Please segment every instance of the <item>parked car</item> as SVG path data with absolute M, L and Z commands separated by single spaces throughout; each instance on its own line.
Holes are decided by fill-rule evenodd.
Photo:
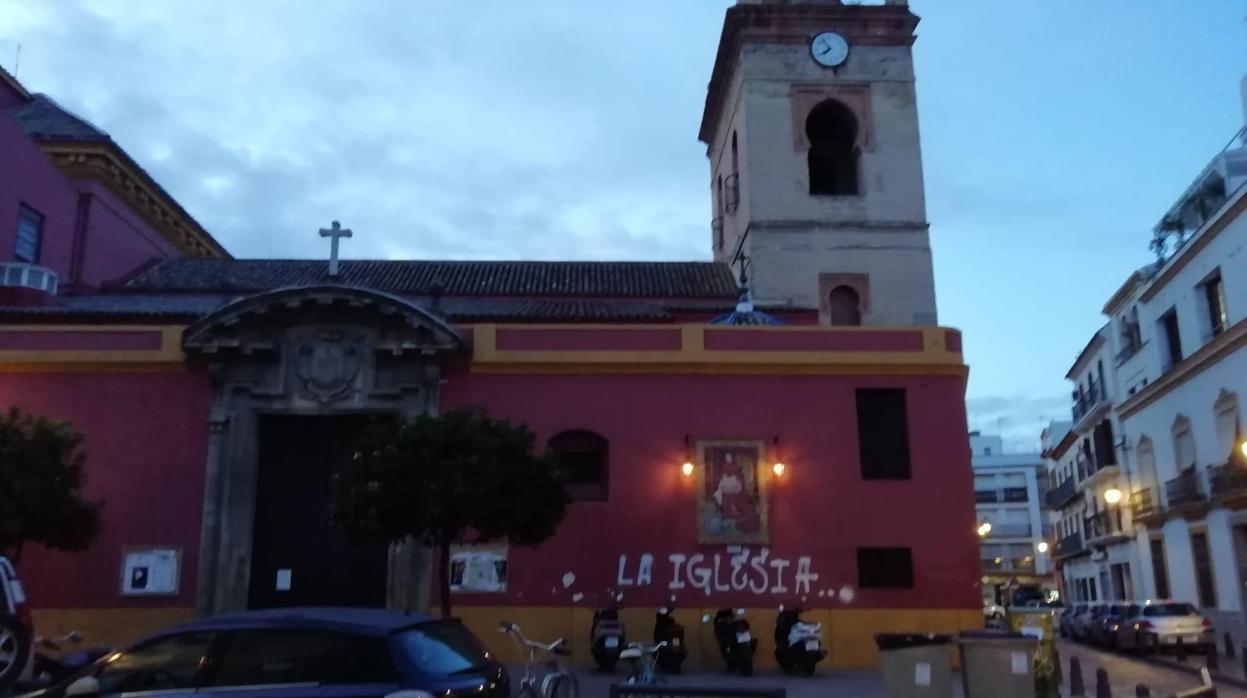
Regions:
M 1147 602 L 1140 605 L 1120 624 L 1116 638 L 1117 646 L 1121 648 L 1140 649 L 1172 647 L 1181 639 L 1185 646 L 1200 648 L 1215 643 L 1215 635 L 1211 621 L 1200 614 L 1192 604 L 1165 600 Z
M 0 691 L 10 688 L 20 680 L 28 678 L 31 662 L 33 644 L 33 627 L 23 588 L 13 566 L 7 558 L 0 556 Z
M 1077 640 L 1090 641 L 1094 626 L 1105 613 L 1107 609 L 1106 605 L 1102 603 L 1090 603 L 1082 613 L 1074 616 L 1071 623 L 1071 637 Z
M 1088 639 L 1096 643 L 1113 647 L 1118 645 L 1118 635 L 1121 625 L 1126 619 L 1139 612 L 1140 605 L 1129 602 L 1116 602 L 1105 606 L 1104 614 L 1094 623 L 1089 626 Z
M 1087 610 L 1087 604 L 1075 604 L 1064 608 L 1060 614 L 1058 620 L 1058 630 L 1060 635 L 1064 637 L 1073 637 L 1073 619 Z
M 237 613 L 205 619 L 160 632 L 125 650 L 110 655 L 58 685 L 30 695 L 45 698 L 146 695 L 158 692 L 164 698 L 226 695 L 239 698 L 280 695 L 284 698 L 379 698 L 389 695 L 469 695 L 482 698 L 509 698 L 511 688 L 504 668 L 486 652 L 477 638 L 458 621 L 377 609 L 339 608 L 298 608 Z

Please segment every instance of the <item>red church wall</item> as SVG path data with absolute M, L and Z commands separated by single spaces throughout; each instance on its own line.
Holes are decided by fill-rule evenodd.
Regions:
M 76 190 L 38 147 L 7 114 L 0 112 L 0 191 L 0 262 L 12 261 L 14 256 L 19 205 L 25 204 L 44 216 L 43 233 L 39 263 L 56 271 L 64 282 L 69 271 L 76 206 Z
M 593 609 L 608 604 L 611 593 L 622 593 L 623 616 L 633 638 L 649 634 L 655 607 L 672 604 L 688 630 L 693 662 L 708 667 L 718 665 L 712 632 L 698 620 L 718 607 L 746 607 L 761 641 L 757 661 L 763 666 L 771 663 L 770 634 L 778 604 L 802 602 L 810 619 L 825 624 L 832 667 L 867 667 L 879 658 L 872 639 L 877 632 L 949 632 L 982 626 L 972 480 L 961 376 L 799 375 L 693 375 L 686 373 L 474 373 L 450 372 L 442 389 L 442 407 L 480 405 L 492 414 L 524 422 L 536 432 L 541 444 L 564 429 L 589 429 L 609 439 L 609 502 L 574 502 L 556 537 L 536 549 L 510 547 L 505 594 L 454 594 L 455 611 L 504 658 L 511 650 L 492 633 L 499 619 L 519 621 L 537 638 L 571 637 L 576 661 L 589 662 L 585 649 Z M 695 478 L 684 478 L 679 467 L 688 457 L 684 439 L 779 441 L 778 453 L 787 466 L 784 477 L 770 480 L 769 505 L 770 543 L 764 546 L 699 545 Z M 906 481 L 864 481 L 859 472 L 855 392 L 857 387 L 899 387 L 907 389 L 913 478 Z M 907 547 L 913 551 L 914 588 L 886 590 L 858 588 L 857 547 Z
M 974 608 L 980 604 L 977 582 L 978 542 L 973 533 L 974 511 L 961 377 L 651 375 L 500 375 L 457 373 L 449 375 L 441 396 L 444 408 L 478 404 L 492 414 L 528 423 L 542 442 L 566 429 L 587 429 L 610 441 L 609 503 L 574 503 L 557 537 L 538 549 L 511 549 L 506 595 L 456 595 L 457 603 L 560 605 L 603 603 L 609 589 L 624 591 L 629 605 L 657 606 L 669 602 L 674 590 L 679 604 L 769 604 L 804 595 L 808 604 L 852 608 Z M 694 481 L 681 475 L 686 434 L 695 439 L 780 439 L 780 455 L 789 467 L 770 492 L 770 557 L 791 560 L 783 579 L 791 593 L 774 593 L 774 572 L 765 594 L 733 587 L 727 545 L 698 545 Z M 908 390 L 913 479 L 906 481 L 863 481 L 859 471 L 854 389 L 858 387 L 902 387 Z M 856 547 L 910 547 L 914 555 L 915 585 L 911 590 L 857 590 Z M 713 570 L 715 553 L 720 556 L 720 591 L 696 589 L 686 569 L 675 575 L 670 555 L 707 555 L 703 568 Z M 795 593 L 797 565 L 801 557 L 810 557 L 811 578 L 801 594 Z M 652 582 L 643 585 L 636 580 L 641 555 L 653 555 Z M 839 593 L 851 587 L 852 602 L 841 602 Z M 562 576 L 570 571 L 576 582 L 565 588 Z M 751 575 L 754 587 L 761 585 L 760 574 Z
M 0 374 L 0 404 L 20 406 L 23 410 L 73 423 L 84 435 L 88 497 L 104 500 L 102 533 L 89 550 L 79 553 L 62 553 L 27 547 L 19 566 L 41 633 L 66 630 L 56 609 L 117 609 L 103 614 L 67 614 L 64 623 L 86 631 L 91 640 L 128 639 L 168 621 L 189 616 L 194 599 L 211 388 L 205 376 L 181 370 L 148 372 L 33 372 Z M 123 547 L 170 546 L 182 550 L 179 594 L 145 599 L 120 595 Z
M 89 221 L 83 252 L 82 282 L 90 286 L 97 286 L 120 278 L 153 259 L 180 257 L 180 252 L 144 220 L 135 214 L 109 190 L 101 184 L 88 180 L 75 180 L 76 185 L 92 196 Z

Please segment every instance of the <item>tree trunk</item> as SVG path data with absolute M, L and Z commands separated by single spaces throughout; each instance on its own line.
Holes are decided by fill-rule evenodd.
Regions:
M 439 547 L 439 556 L 438 575 L 440 590 L 440 600 L 442 615 L 447 618 L 451 617 L 452 613 L 450 594 L 450 544 L 443 543 Z

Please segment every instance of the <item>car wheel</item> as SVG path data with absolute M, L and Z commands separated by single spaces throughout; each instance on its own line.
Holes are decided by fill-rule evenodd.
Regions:
M 14 617 L 0 617 L 0 689 L 6 689 L 12 686 L 19 678 L 28 660 L 31 649 L 30 642 L 25 629 Z

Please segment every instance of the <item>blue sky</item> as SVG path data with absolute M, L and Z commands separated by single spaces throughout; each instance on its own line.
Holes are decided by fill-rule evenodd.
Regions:
M 331 0 L 316 3 L 239 0 L 135 3 L 128 0 L 0 0 L 0 64 L 13 70 L 17 44 L 22 46 L 19 78 L 108 130 L 237 256 L 319 256 L 326 252 L 315 230 L 336 217 L 357 232 L 343 252 L 355 257 L 594 259 L 708 259 L 709 190 L 704 148 L 695 139 L 726 0 L 577 1 Z M 915 48 L 925 169 L 941 320 L 965 331 L 972 426 L 1004 432 L 1014 449 L 1033 443 L 1043 420 L 1068 414 L 1065 369 L 1101 321 L 1098 308 L 1130 271 L 1148 261 L 1149 229 L 1242 122 L 1239 80 L 1247 70 L 1247 4 L 1239 0 L 1013 0 L 912 0 L 923 21 Z

